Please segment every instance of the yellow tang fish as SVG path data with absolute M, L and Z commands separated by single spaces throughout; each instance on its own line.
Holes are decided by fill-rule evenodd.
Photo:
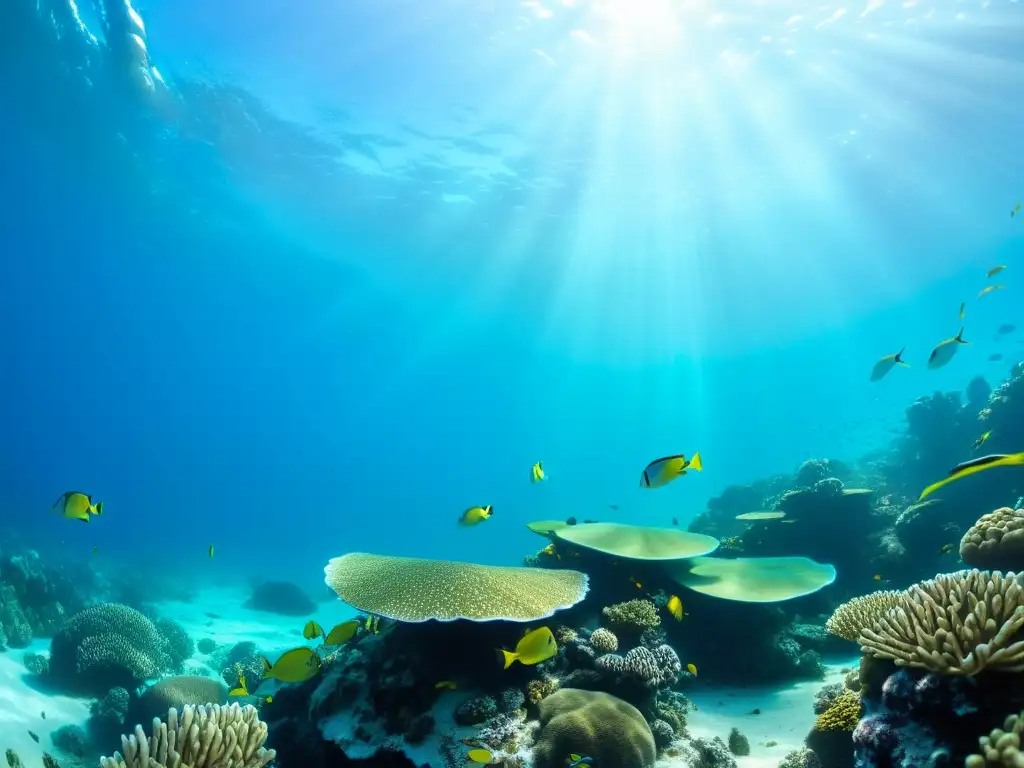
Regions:
M 987 286 L 980 291 L 977 297 L 979 299 L 991 292 L 1007 288 L 1005 284 L 997 284 L 993 285 Z
M 325 635 L 324 642 L 325 645 L 342 645 L 353 637 L 358 631 L 360 624 L 358 620 L 353 619 L 339 624 L 334 627 Z
M 543 469 L 542 462 L 536 462 L 531 469 L 531 483 L 536 483 L 545 480 L 545 473 Z
M 986 276 L 989 278 L 993 277 L 998 274 L 1005 269 L 1006 269 L 1006 265 L 997 265 L 987 271 Z
M 273 678 L 285 683 L 301 683 L 314 677 L 321 670 L 322 662 L 316 652 L 307 647 L 300 647 L 288 651 L 281 655 L 273 665 L 264 657 L 260 657 L 264 667 L 264 678 Z
M 484 764 L 490 764 L 493 760 L 493 754 L 487 749 L 478 748 L 469 750 L 467 754 L 468 759 L 474 762 Z
M 963 338 L 963 326 L 960 330 L 956 336 L 941 342 L 933 349 L 928 361 L 928 368 L 933 370 L 942 367 L 950 362 L 958 349 L 959 345 L 971 344 Z
M 545 626 L 529 632 L 520 639 L 514 651 L 500 650 L 503 659 L 504 669 L 508 669 L 516 659 L 523 665 L 534 665 L 553 657 L 558 653 L 558 647 L 556 641 L 550 629 Z
M 684 455 L 677 455 L 660 458 L 653 461 L 644 469 L 641 477 L 640 486 L 646 488 L 657 488 L 665 485 L 683 475 L 687 474 L 686 469 L 692 469 L 698 471 L 702 471 L 702 462 L 699 452 L 694 454 L 691 460 L 687 461 Z
M 315 620 L 311 620 L 305 624 L 302 632 L 304 639 L 312 640 L 318 637 L 324 637 L 325 635 L 323 628 Z
M 1011 218 L 1020 212 L 1022 207 L 1022 203 L 1018 202 L 1012 209 L 1010 214 Z
M 454 681 L 448 680 L 443 680 L 435 683 L 434 688 L 437 690 L 445 689 L 455 691 L 453 690 L 457 690 L 457 685 Z
M 991 434 L 991 430 L 984 433 L 974 442 L 973 446 L 974 450 L 978 450 L 989 438 Z
M 666 606 L 671 615 L 678 621 L 681 621 L 684 615 L 683 605 L 681 599 L 676 595 L 672 595 L 669 599 Z
M 965 316 L 965 312 L 966 302 L 962 302 L 960 306 L 959 313 L 959 318 L 962 322 Z
M 231 689 L 228 694 L 229 697 L 234 697 L 249 696 L 251 695 L 247 688 L 245 676 L 240 674 L 239 679 L 238 687 Z M 265 701 L 269 703 L 273 700 L 271 696 L 266 696 Z
M 73 491 L 66 491 L 54 502 L 51 509 L 66 518 L 78 520 L 86 523 L 90 522 L 90 515 L 101 515 L 103 510 L 103 502 L 93 503 L 92 497 L 81 492 Z
M 489 520 L 493 513 L 493 509 L 492 505 L 471 507 L 463 512 L 458 521 L 461 525 L 470 526 L 476 525 L 484 521 Z
M 686 668 L 689 673 L 695 677 L 698 675 L 697 667 L 692 663 L 688 663 Z
M 952 469 L 947 477 L 925 488 L 919 497 L 919 501 L 924 499 L 929 495 L 949 483 L 966 476 L 991 468 L 1005 466 L 1019 466 L 1024 465 L 1024 452 L 1015 454 L 995 454 L 981 457 L 961 463 Z
M 875 364 L 870 377 L 870 381 L 877 381 L 883 378 L 894 367 L 898 364 L 909 368 L 909 365 L 902 359 L 902 355 L 905 350 L 905 347 L 897 353 L 884 356 Z

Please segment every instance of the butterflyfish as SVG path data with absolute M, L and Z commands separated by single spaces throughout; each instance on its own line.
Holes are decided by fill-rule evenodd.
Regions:
M 452 691 L 457 690 L 457 685 L 454 681 L 450 680 L 443 680 L 435 683 L 434 688 L 437 690 L 441 690 L 443 689 Z
M 874 366 L 870 377 L 870 381 L 878 381 L 888 374 L 896 365 L 909 366 L 902 358 L 905 347 L 898 352 L 898 353 L 887 355 L 878 360 Z
M 471 507 L 463 512 L 458 521 L 461 525 L 470 526 L 476 525 L 484 521 L 489 520 L 493 513 L 493 509 L 492 505 Z
M 991 468 L 1006 466 L 1019 466 L 1024 465 L 1024 452 L 1013 454 L 994 454 L 976 458 L 959 464 L 951 470 L 948 476 L 924 489 L 918 499 L 921 500 L 947 484 L 966 476 Z
M 963 327 L 962 327 L 956 336 L 941 342 L 934 348 L 930 356 L 927 364 L 929 369 L 937 369 L 942 367 L 949 363 L 956 353 L 960 345 L 971 343 L 963 339 Z
M 516 646 L 514 651 L 501 650 L 504 665 L 504 669 L 508 669 L 516 660 L 525 665 L 535 665 L 555 656 L 558 651 L 557 643 L 550 629 L 545 626 L 529 632 L 520 639 Z
M 542 462 L 539 461 L 532 466 L 531 471 L 531 483 L 536 483 L 545 480 L 545 473 L 543 469 Z
M 1006 288 L 1006 284 L 996 284 L 994 285 L 987 286 L 980 291 L 977 297 L 979 299 L 988 294 L 989 293 Z
M 689 673 L 695 677 L 698 675 L 697 667 L 692 663 L 688 663 L 686 668 Z
M 51 509 L 67 519 L 73 519 L 88 523 L 91 515 L 101 515 L 103 510 L 103 502 L 94 503 L 91 496 L 81 492 L 73 491 L 64 492 L 54 503 Z
M 307 647 L 299 647 L 286 652 L 273 664 L 261 656 L 260 658 L 264 667 L 264 678 L 273 678 L 285 683 L 300 683 L 310 679 L 320 672 L 322 664 L 320 657 L 311 649 Z
M 318 637 L 324 637 L 325 635 L 323 628 L 315 620 L 311 620 L 305 624 L 302 632 L 304 639 L 312 640 Z
M 479 748 L 471 749 L 467 752 L 467 758 L 473 762 L 484 764 L 490 764 L 493 760 L 493 755 L 490 750 Z
M 989 438 L 991 434 L 991 431 L 986 431 L 974 442 L 973 447 L 976 450 L 980 449 L 980 448 Z
M 237 687 L 230 690 L 228 694 L 229 697 L 233 697 L 250 696 L 244 675 L 239 675 L 239 682 Z M 268 696 L 264 697 L 265 701 L 269 703 L 272 702 L 272 696 Z
M 681 599 L 676 595 L 672 595 L 667 602 L 666 607 L 671 615 L 678 621 L 681 621 L 684 615 L 683 605 Z
M 1002 271 L 1006 269 L 1006 265 L 997 265 L 987 271 L 986 276 L 989 278 L 993 277 L 998 274 Z
M 702 471 L 702 462 L 699 452 L 693 455 L 692 459 L 688 461 L 684 455 L 677 455 L 660 458 L 648 464 L 641 476 L 640 486 L 648 489 L 661 487 L 683 475 L 687 474 L 687 469 L 692 469 L 698 471 Z
M 963 321 L 965 317 L 965 312 L 966 302 L 962 302 L 960 306 L 959 312 L 958 314 L 959 320 Z
M 570 753 L 567 762 L 569 768 L 578 768 L 578 766 L 588 765 L 593 765 L 593 758 L 588 756 L 584 756 L 574 753 Z
M 350 620 L 339 624 L 332 628 L 326 635 L 324 642 L 325 645 L 342 645 L 353 637 L 358 631 L 360 624 L 359 620 Z
M 1012 219 L 1016 214 L 1020 213 L 1022 207 L 1022 203 L 1018 202 L 1012 209 L 1010 215 Z

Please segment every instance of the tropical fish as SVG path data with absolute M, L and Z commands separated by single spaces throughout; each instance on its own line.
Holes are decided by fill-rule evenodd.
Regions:
M 991 434 L 991 430 L 984 433 L 974 442 L 973 446 L 974 450 L 978 450 L 989 438 Z
M 210 544 L 208 548 L 208 556 L 209 558 L 213 558 L 215 553 L 215 549 L 213 544 Z
M 1010 215 L 1012 219 L 1016 214 L 1020 213 L 1022 207 L 1022 203 L 1018 202 L 1012 209 Z
M 264 678 L 273 678 L 285 683 L 300 683 L 310 679 L 320 672 L 322 665 L 322 661 L 315 651 L 307 647 L 300 647 L 288 651 L 281 655 L 273 665 L 265 658 L 260 656 L 264 669 Z
M 1007 288 L 1005 284 L 997 284 L 993 285 L 987 286 L 980 291 L 977 297 L 979 299 L 991 292 Z
M 1011 333 L 1016 330 L 1016 326 L 1012 324 L 1007 323 L 1000 325 L 997 331 L 997 335 L 1002 336 Z
M 558 647 L 556 641 L 550 629 L 545 626 L 529 632 L 520 639 L 514 651 L 500 650 L 503 659 L 504 669 L 508 669 L 516 659 L 523 665 L 534 665 L 553 657 L 558 653 Z
M 947 543 L 942 546 L 939 550 L 939 554 L 946 554 L 950 552 L 955 548 L 955 544 L 951 543 Z
M 941 342 L 933 349 L 928 361 L 928 368 L 933 369 L 941 368 L 950 362 L 961 344 L 969 344 L 970 342 L 963 340 L 963 326 L 956 336 Z
M 438 690 L 444 689 L 453 691 L 457 689 L 457 685 L 454 681 L 450 680 L 443 680 L 435 683 L 434 688 Z
M 671 595 L 665 607 L 677 621 L 681 621 L 684 615 L 683 605 L 681 599 L 676 595 Z
M 229 697 L 234 697 L 249 696 L 251 695 L 247 688 L 246 680 L 244 675 L 239 675 L 239 682 L 237 687 L 230 690 L 228 694 Z M 265 696 L 265 701 L 269 703 L 272 701 L 272 696 Z
M 593 758 L 588 756 L 585 757 L 575 753 L 570 753 L 570 754 L 567 760 L 567 768 L 578 768 L 578 766 L 586 765 L 588 766 L 593 765 Z
M 460 517 L 458 522 L 463 525 L 468 526 L 476 525 L 484 521 L 489 520 L 493 513 L 493 507 L 490 505 L 482 507 L 478 506 L 467 509 Z
M 490 764 L 493 760 L 493 755 L 490 750 L 481 748 L 477 748 L 468 750 L 467 757 L 468 759 L 474 762 L 484 764 Z
M 677 526 L 679 525 L 678 520 L 676 517 L 673 517 L 672 520 L 672 524 L 673 526 Z
M 991 468 L 1005 466 L 1017 466 L 1024 465 L 1024 452 L 1013 454 L 995 454 L 976 458 L 959 464 L 951 470 L 948 476 L 924 489 L 918 499 L 921 500 L 942 487 L 960 478 Z
M 102 515 L 103 502 L 94 503 L 91 496 L 78 491 L 69 491 L 64 493 L 54 502 L 51 509 L 66 518 L 78 520 L 88 523 L 91 515 Z
M 966 302 L 962 302 L 959 311 L 958 316 L 961 321 L 963 321 L 965 316 L 965 312 Z
M 360 624 L 359 620 L 348 620 L 337 625 L 330 630 L 326 635 L 324 639 L 324 645 L 342 645 L 353 637 L 358 631 Z
M 657 488 L 665 485 L 685 474 L 688 468 L 698 471 L 702 471 L 702 462 L 699 452 L 694 454 L 691 460 L 687 461 L 684 455 L 675 455 L 657 459 L 648 464 L 641 476 L 640 486 L 646 488 Z
M 642 589 L 644 585 L 633 577 L 631 577 L 627 580 L 632 584 L 638 589 Z
M 881 577 L 882 578 L 880 574 L 876 574 L 873 576 L 873 580 L 877 581 L 881 581 Z
M 988 361 L 993 362 L 997 362 L 1003 360 L 1003 355 L 999 353 L 996 353 L 989 356 Z
M 542 551 L 545 555 L 552 556 L 556 554 L 555 548 L 553 543 L 549 543 Z
M 698 675 L 697 667 L 693 663 L 689 663 L 685 666 L 688 672 L 695 677 Z
M 372 634 L 378 634 L 379 630 L 380 616 L 372 615 L 367 617 L 365 624 L 365 629 Z
M 318 637 L 326 637 L 323 628 L 315 620 L 311 620 L 305 624 L 302 632 L 304 639 L 312 640 Z
M 878 360 L 874 366 L 870 377 L 870 381 L 877 381 L 881 379 L 898 364 L 908 368 L 909 366 L 901 357 L 906 348 L 904 346 L 898 353 L 887 355 Z
M 987 271 L 986 276 L 989 278 L 993 277 L 1005 269 L 1006 269 L 1006 265 L 997 265 Z
M 545 480 L 545 474 L 542 466 L 542 462 L 536 462 L 531 469 L 531 483 L 536 483 Z

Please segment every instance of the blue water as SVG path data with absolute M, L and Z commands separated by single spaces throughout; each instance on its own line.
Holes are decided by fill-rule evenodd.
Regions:
M 100 556 L 220 580 L 268 574 L 316 586 L 328 558 L 353 550 L 515 564 L 538 545 L 523 522 L 571 516 L 666 525 L 674 515 L 683 525 L 728 485 L 788 471 L 810 457 L 852 458 L 886 444 L 914 397 L 963 387 L 979 373 L 995 385 L 1024 351 L 1016 336 L 992 340 L 1000 323 L 1024 325 L 1018 291 L 1024 220 L 1007 214 L 1023 195 L 1021 153 L 1024 6 L 1012 1 L 870 3 L 867 8 L 798 3 L 553 2 L 494 4 L 460 2 L 284 3 L 139 2 L 151 61 L 167 85 L 145 88 L 105 37 L 95 8 L 82 6 L 83 30 L 55 29 L 46 14 L 64 0 L 8 0 L 0 11 L 0 186 L 2 396 L 0 470 L 4 527 L 22 543 L 69 561 Z M 706 468 L 655 494 L 637 488 L 642 467 L 656 456 L 700 450 Z M 54 498 L 76 488 L 105 501 L 105 514 L 87 527 L 46 513 Z M 967 299 L 966 346 L 941 372 L 924 367 L 931 347 L 959 330 L 958 307 Z M 869 384 L 873 362 L 906 346 L 911 367 Z M 463 508 L 492 503 L 494 519 L 468 530 L 455 525 Z M 974 302 L 989 267 L 1002 263 L 1006 289 Z M 531 487 L 528 468 L 543 459 L 550 480 Z

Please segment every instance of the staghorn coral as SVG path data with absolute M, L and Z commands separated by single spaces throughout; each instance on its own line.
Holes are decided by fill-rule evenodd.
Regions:
M 838 606 L 826 623 L 826 630 L 832 634 L 855 643 L 860 636 L 861 630 L 872 625 L 876 619 L 898 604 L 904 595 L 902 591 L 885 590 L 854 598 Z
M 537 704 L 557 691 L 560 685 L 558 680 L 552 677 L 542 677 L 528 681 L 526 689 L 526 699 L 532 704 Z
M 1001 729 L 997 728 L 979 739 L 981 754 L 970 755 L 965 762 L 965 768 L 983 768 L 987 766 L 1004 766 L 1008 768 L 1017 768 L 1024 765 L 1024 753 L 1021 749 L 1021 735 L 1024 730 L 1024 712 L 1020 715 L 1011 715 L 1006 718 Z
M 113 757 L 101 757 L 100 768 L 262 768 L 275 758 L 277 752 L 263 748 L 267 733 L 267 725 L 261 721 L 255 708 L 251 706 L 241 707 L 233 705 L 185 706 L 179 721 L 177 710 L 169 709 L 166 722 L 154 718 L 151 736 L 147 739 L 142 727 L 137 725 L 134 734 L 121 737 L 123 753 L 115 752 Z
M 836 697 L 831 706 L 816 719 L 815 728 L 820 731 L 842 731 L 852 733 L 856 728 L 863 709 L 859 695 L 851 691 L 845 691 Z
M 960 542 L 959 553 L 964 563 L 975 568 L 983 569 L 1014 571 L 1024 570 L 1024 509 L 1015 510 L 1007 506 L 981 516 L 965 534 Z
M 529 621 L 549 616 L 558 610 L 570 607 L 583 600 L 588 590 L 588 577 L 579 571 L 490 566 L 449 561 L 383 556 L 364 553 L 351 553 L 331 560 L 325 568 L 325 581 L 344 601 L 360 610 L 405 622 L 469 620 L 480 621 L 498 620 Z
M 640 633 L 646 629 L 660 626 L 661 619 L 653 602 L 641 599 L 635 599 L 605 607 L 602 611 L 602 615 L 605 621 L 615 627 Z
M 924 668 L 952 675 L 973 675 L 987 668 L 1008 671 L 1024 671 L 1024 639 L 1016 640 L 1017 632 L 1024 623 L 1020 578 L 1016 575 L 974 570 L 940 575 L 911 587 L 897 604 L 884 615 L 876 618 L 871 627 L 862 629 L 859 640 L 863 651 L 876 657 L 892 659 L 897 665 Z
M 604 628 L 596 628 L 590 636 L 590 644 L 596 652 L 601 654 L 614 653 L 618 648 L 618 640 L 614 633 Z
M 613 654 L 606 654 L 596 660 L 595 667 L 600 671 L 636 680 L 649 688 L 656 688 L 676 682 L 681 672 L 681 664 L 674 650 L 669 645 L 663 645 L 653 651 L 644 647 L 633 648 L 624 656 Z

